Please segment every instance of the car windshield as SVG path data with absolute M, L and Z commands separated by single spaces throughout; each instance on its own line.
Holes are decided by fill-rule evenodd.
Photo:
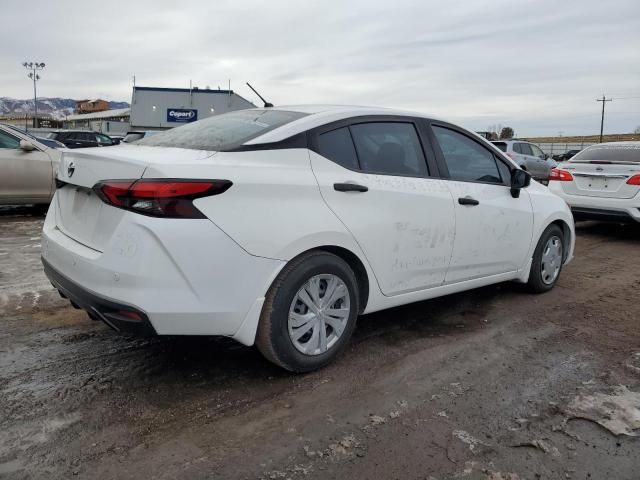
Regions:
M 504 142 L 492 142 L 498 149 L 504 152 L 508 151 L 507 150 L 507 144 Z
M 136 142 L 137 145 L 173 147 L 203 150 L 223 150 L 232 148 L 240 145 L 267 132 L 308 115 L 300 112 L 265 109 L 252 109 L 231 112 L 215 116 L 186 125 L 172 129 L 150 137 L 146 137 Z
M 569 160 L 570 163 L 577 163 L 597 160 L 619 162 L 640 163 L 640 142 L 631 144 L 627 143 L 600 145 L 593 145 L 578 153 Z

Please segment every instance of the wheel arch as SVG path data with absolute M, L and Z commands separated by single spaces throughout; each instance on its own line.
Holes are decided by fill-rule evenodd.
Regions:
M 359 301 L 359 313 L 363 312 L 368 304 L 370 288 L 369 283 L 369 276 L 366 267 L 360 258 L 354 253 L 346 248 L 334 245 L 324 245 L 306 251 L 301 253 L 302 254 L 312 251 L 325 251 L 334 254 L 346 262 L 353 271 L 356 277 L 358 287 Z
M 560 219 L 556 219 L 550 223 L 544 230 L 552 225 L 556 225 L 562 230 L 563 234 L 563 262 L 566 261 L 570 251 L 571 245 L 572 231 L 568 224 L 564 220 Z

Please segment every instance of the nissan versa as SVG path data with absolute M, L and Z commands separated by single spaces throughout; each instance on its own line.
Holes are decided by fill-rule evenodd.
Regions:
M 257 347 L 269 360 L 291 371 L 302 372 L 320 368 L 335 358 L 350 340 L 358 315 L 504 281 L 525 282 L 532 292 L 544 292 L 556 285 L 562 268 L 574 256 L 574 223 L 566 202 L 536 182 L 492 144 L 455 125 L 413 113 L 375 108 L 324 106 L 300 106 L 237 111 L 194 122 L 118 148 L 65 151 L 58 170 L 56 193 L 44 225 L 43 260 L 46 275 L 65 298 L 117 330 L 162 335 L 223 335 Z

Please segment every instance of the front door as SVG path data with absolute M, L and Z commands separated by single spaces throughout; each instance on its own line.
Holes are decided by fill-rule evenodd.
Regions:
M 452 283 L 516 271 L 525 265 L 532 238 L 533 216 L 530 199 L 526 190 L 521 190 L 519 198 L 513 198 L 510 191 L 510 167 L 485 146 L 463 132 L 444 125 L 433 125 L 432 129 L 436 140 L 434 148 L 440 161 L 441 170 L 448 172 L 448 186 L 455 202 L 456 232 L 452 257 L 445 283 Z
M 313 137 L 314 147 L 311 156 L 311 163 L 323 197 L 327 204 L 349 230 L 361 248 L 375 274 L 382 292 L 389 296 L 438 286 L 443 283 L 450 260 L 455 232 L 455 218 L 453 200 L 444 180 L 430 177 L 424 149 L 415 124 L 404 117 L 404 121 L 386 121 L 354 123 L 318 133 Z

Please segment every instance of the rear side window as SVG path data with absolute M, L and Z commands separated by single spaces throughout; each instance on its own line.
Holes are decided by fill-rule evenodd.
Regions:
M 412 123 L 394 122 L 377 122 L 352 125 L 350 129 L 356 149 L 361 169 L 368 173 L 374 173 L 405 176 L 428 176 L 426 161 L 416 129 Z
M 500 150 L 503 152 L 507 152 L 507 144 L 504 142 L 492 142 L 494 146 L 495 146 Z
M 502 183 L 502 181 L 494 155 L 488 150 L 461 133 L 442 127 L 434 126 L 433 130 L 443 155 L 451 179 L 455 180 L 494 183 Z
M 355 148 L 348 128 L 344 127 L 322 134 L 318 136 L 318 145 L 319 153 L 323 156 L 346 168 L 353 169 L 358 169 L 359 167 Z
M 523 152 L 521 148 L 520 147 L 521 144 L 519 143 L 514 143 L 513 146 L 513 151 L 517 153 L 522 154 Z
M 246 142 L 284 125 L 307 115 L 306 113 L 269 109 L 250 109 L 231 112 L 214 116 L 165 131 L 156 135 L 145 137 L 138 141 L 137 145 L 172 147 L 202 150 L 226 150 L 237 147 Z

